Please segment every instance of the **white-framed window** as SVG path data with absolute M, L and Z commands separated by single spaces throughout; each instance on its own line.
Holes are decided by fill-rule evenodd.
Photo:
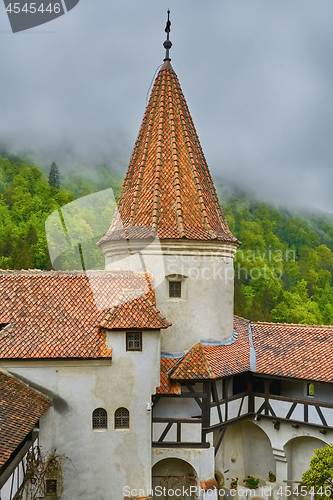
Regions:
M 166 288 L 165 290 L 166 300 L 172 302 L 177 302 L 187 300 L 187 294 L 188 282 L 187 277 L 179 274 L 174 274 L 166 276 Z

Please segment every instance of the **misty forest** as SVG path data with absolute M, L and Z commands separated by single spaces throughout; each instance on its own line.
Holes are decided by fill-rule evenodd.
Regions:
M 333 220 L 324 214 L 301 214 L 269 205 L 242 192 L 222 190 L 221 203 L 231 231 L 242 243 L 235 256 L 235 313 L 254 321 L 264 321 L 311 324 L 333 324 Z M 59 171 L 55 163 L 43 170 L 37 167 L 29 158 L 13 155 L 5 155 L 0 160 L 0 269 L 33 269 L 52 270 L 46 238 L 45 221 L 49 215 L 74 200 L 111 187 L 117 199 L 120 193 L 122 178 L 114 173 L 106 166 L 97 167 L 94 181 L 83 175 L 72 174 L 59 176 Z M 96 236 L 90 216 L 83 212 L 76 214 L 76 226 L 84 228 L 84 232 L 94 240 L 91 252 L 95 257 L 96 268 L 103 268 L 103 257 L 95 244 L 102 235 Z M 78 254 L 77 248 L 67 251 L 56 269 L 78 269 Z M 101 207 L 100 220 L 110 224 L 112 214 L 111 207 Z

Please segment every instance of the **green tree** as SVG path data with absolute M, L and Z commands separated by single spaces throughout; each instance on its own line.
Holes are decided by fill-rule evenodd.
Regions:
M 326 445 L 325 448 L 314 450 L 315 456 L 310 459 L 310 468 L 303 474 L 302 479 L 305 485 L 310 489 L 313 487 L 316 493 L 316 498 L 324 499 L 329 498 L 333 498 L 333 445 Z
M 51 186 L 57 189 L 60 189 L 60 177 L 59 173 L 58 168 L 55 162 L 53 162 L 50 169 L 48 181 L 50 186 Z

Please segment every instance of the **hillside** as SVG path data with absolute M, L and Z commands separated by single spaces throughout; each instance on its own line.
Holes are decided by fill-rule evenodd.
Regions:
M 333 255 L 333 222 L 327 217 L 319 215 L 300 215 L 277 209 L 268 204 L 253 199 L 241 192 L 223 197 L 222 204 L 230 229 L 242 243 L 235 257 L 235 313 L 251 320 L 316 324 L 333 324 Z M 52 268 L 47 248 L 45 229 L 45 221 L 50 214 L 73 200 L 110 187 L 119 195 L 122 179 L 114 174 L 106 167 L 100 167 L 97 172 L 97 181 L 92 181 L 83 176 L 74 174 L 62 180 L 59 190 L 50 186 L 47 177 L 30 160 L 11 155 L 6 158 L 0 158 L 0 269 L 21 269 L 36 268 L 48 270 Z M 77 258 L 69 252 L 62 261 L 62 269 L 77 268 Z M 92 233 L 89 222 L 83 211 L 79 215 L 79 224 Z M 101 212 L 101 219 L 109 220 L 110 209 Z M 96 253 L 95 261 L 101 265 L 101 256 Z M 95 252 L 94 241 L 90 251 Z

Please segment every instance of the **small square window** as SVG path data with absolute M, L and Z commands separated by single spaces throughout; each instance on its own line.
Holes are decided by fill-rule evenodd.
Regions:
M 315 391 L 314 384 L 312 383 L 308 383 L 307 386 L 307 396 L 312 396 L 313 398 Z
M 126 350 L 129 351 L 133 351 L 133 350 L 137 351 L 141 351 L 142 349 L 142 333 L 140 332 L 127 332 L 126 335 Z
M 179 281 L 169 281 L 169 297 L 181 297 L 181 282 Z
M 46 479 L 45 484 L 45 491 L 47 495 L 56 496 L 57 494 L 57 480 L 53 479 Z

